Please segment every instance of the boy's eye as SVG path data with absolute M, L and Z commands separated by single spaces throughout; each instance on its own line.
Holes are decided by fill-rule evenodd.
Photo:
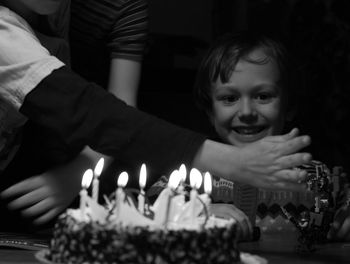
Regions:
M 235 102 L 239 99 L 239 97 L 235 95 L 223 95 L 224 96 L 220 96 L 218 99 L 225 104 L 231 104 Z
M 272 93 L 258 93 L 255 97 L 255 99 L 262 103 L 267 103 L 271 101 L 272 99 L 276 97 L 276 94 Z

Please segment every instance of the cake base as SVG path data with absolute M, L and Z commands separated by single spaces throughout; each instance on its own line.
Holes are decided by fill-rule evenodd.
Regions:
M 96 262 L 100 263 L 137 264 L 166 264 L 179 263 L 183 264 L 204 263 L 229 264 L 238 263 L 240 254 L 237 245 L 237 240 L 239 236 L 239 230 L 238 226 L 234 221 L 222 227 L 217 227 L 203 228 L 199 230 L 183 229 L 171 230 L 173 229 L 153 228 L 145 226 L 125 226 L 117 224 L 101 224 L 93 221 L 89 222 L 83 222 L 68 214 L 63 214 L 59 218 L 56 224 L 50 245 L 48 259 L 55 263 L 91 263 Z
M 241 264 L 268 264 L 268 261 L 264 258 L 261 257 L 257 255 L 253 255 L 248 253 L 242 252 L 240 254 L 240 261 L 236 263 Z M 50 254 L 49 250 L 45 249 L 46 250 L 41 250 L 36 253 L 35 256 L 37 260 L 44 264 L 62 264 L 64 263 L 52 262 L 49 258 Z

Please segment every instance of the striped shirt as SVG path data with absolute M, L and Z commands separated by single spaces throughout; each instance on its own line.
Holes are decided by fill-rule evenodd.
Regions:
M 141 61 L 144 53 L 148 30 L 148 8 L 146 0 L 72 0 L 71 5 L 70 38 L 72 58 L 72 68 L 88 80 L 96 82 L 102 86 L 106 86 L 108 80 L 110 61 L 111 58 L 120 58 L 137 61 Z

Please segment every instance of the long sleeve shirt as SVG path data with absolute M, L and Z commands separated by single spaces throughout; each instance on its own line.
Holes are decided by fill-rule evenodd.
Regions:
M 145 163 L 153 170 L 159 173 L 166 173 L 184 163 L 189 166 L 197 151 L 203 143 L 206 137 L 200 134 L 176 126 L 129 106 L 93 83 L 89 83 L 64 66 L 43 79 L 41 83 L 27 95 L 20 110 L 22 114 L 32 121 L 55 132 L 58 137 L 68 146 L 75 147 L 88 145 L 93 149 L 101 153 L 115 157 L 129 164 L 138 164 Z

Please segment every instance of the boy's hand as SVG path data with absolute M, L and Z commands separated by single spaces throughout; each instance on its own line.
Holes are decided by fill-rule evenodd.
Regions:
M 66 165 L 33 177 L 29 178 L 14 185 L 3 191 L 0 195 L 1 198 L 6 199 L 12 199 L 12 201 L 8 203 L 8 208 L 12 210 L 19 210 L 24 217 L 33 219 L 33 224 L 38 225 L 45 224 L 54 218 L 66 208 L 69 206 L 80 190 L 81 174 L 76 175 L 76 174 L 69 170 L 69 166 Z
M 334 219 L 334 221 L 332 224 L 329 232 L 327 236 L 327 238 L 332 240 L 339 241 L 350 241 L 350 207 L 346 205 L 342 207 L 336 212 Z
M 251 224 L 247 216 L 242 211 L 232 204 L 221 204 L 217 203 L 219 204 L 213 204 L 209 205 L 209 210 L 210 214 L 226 219 L 231 219 L 231 218 L 235 219 L 238 223 L 240 227 L 241 232 L 240 236 L 240 240 L 250 240 L 252 239 L 253 229 Z

